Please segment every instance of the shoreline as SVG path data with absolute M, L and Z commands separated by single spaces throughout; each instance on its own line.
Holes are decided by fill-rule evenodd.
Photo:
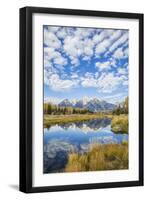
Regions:
M 67 123 L 74 122 L 86 121 L 92 119 L 100 119 L 105 118 L 112 119 L 113 116 L 110 114 L 111 115 L 105 114 L 85 114 L 87 115 L 83 114 L 73 114 L 71 115 L 44 115 L 44 121 L 43 119 L 44 124 L 44 128 L 47 128 L 45 127 L 57 124 L 63 124 Z
M 46 128 L 50 127 L 50 126 L 58 124 L 62 124 L 78 122 L 82 122 L 94 119 L 111 119 L 111 130 L 116 133 L 116 134 L 121 132 L 122 133 L 128 133 L 128 115 L 126 114 L 115 115 L 111 114 L 97 113 L 95 114 L 80 114 L 62 115 L 44 115 L 43 123 L 43 127 Z

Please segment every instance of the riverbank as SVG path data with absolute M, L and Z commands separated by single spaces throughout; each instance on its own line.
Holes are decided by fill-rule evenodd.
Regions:
M 64 115 L 44 115 L 44 127 L 48 127 L 52 125 L 59 124 L 63 124 L 67 123 L 74 122 L 86 121 L 92 119 L 98 119 L 107 118 L 112 119 L 112 115 L 101 113 L 98 113 L 94 114 L 80 114 Z
M 87 153 L 83 154 L 73 153 L 69 154 L 68 161 L 68 162 L 65 168 L 65 172 L 72 172 L 89 171 L 108 170 L 127 169 L 128 169 L 128 143 L 125 141 L 121 143 L 123 144 L 107 144 L 103 145 L 97 144 L 92 145 Z
M 116 115 L 112 117 L 111 124 L 111 130 L 116 133 L 128 133 L 128 115 L 123 114 L 121 115 Z
M 90 120 L 93 119 L 107 119 L 105 118 L 111 119 L 111 130 L 116 133 L 128 133 L 128 115 L 124 114 L 118 115 L 107 114 L 101 113 L 97 113 L 93 114 L 80 114 L 62 115 L 44 115 L 44 128 L 49 127 L 52 125 L 59 124 L 71 123 Z

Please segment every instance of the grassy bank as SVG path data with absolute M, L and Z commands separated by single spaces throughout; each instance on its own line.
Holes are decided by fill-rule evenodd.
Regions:
M 116 133 L 128 133 L 128 115 L 117 115 L 112 117 L 111 126 L 111 130 Z
M 110 115 L 102 113 L 98 113 L 94 114 L 80 114 L 64 115 L 44 115 L 44 127 L 47 127 L 51 125 L 58 124 L 62 124 L 72 122 L 77 122 L 84 121 L 92 119 L 110 118 L 112 118 L 112 115 Z
M 121 144 L 108 144 L 102 145 L 98 144 L 92 145 L 87 153 L 83 154 L 73 153 L 69 155 L 68 163 L 67 164 L 65 170 L 67 172 L 73 172 L 88 171 L 107 170 L 126 169 L 128 168 L 128 144 L 126 141 Z
M 52 125 L 59 124 L 63 124 L 73 122 L 77 122 L 84 121 L 92 119 L 98 119 L 107 118 L 112 119 L 111 124 L 111 130 L 116 133 L 128 133 L 128 115 L 124 114 L 119 115 L 115 115 L 102 113 L 96 113 L 94 114 L 79 114 L 61 115 L 44 115 L 44 127 L 48 127 Z

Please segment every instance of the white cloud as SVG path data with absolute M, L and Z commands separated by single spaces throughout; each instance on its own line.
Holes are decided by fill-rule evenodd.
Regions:
M 49 63 L 47 59 L 44 59 L 44 69 L 48 69 L 53 67 L 52 63 L 50 61 Z
M 81 83 L 82 86 L 87 88 L 88 87 L 97 87 L 97 80 L 93 78 L 84 78 L 82 82 Z
M 95 34 L 92 40 L 94 43 L 94 44 L 98 44 L 99 43 L 103 40 L 104 40 L 105 36 L 106 38 L 105 31 L 101 30 L 102 31 L 98 34 Z
M 95 54 L 98 58 L 100 54 L 103 53 L 108 50 L 108 48 L 110 45 L 111 44 L 109 40 L 107 39 L 104 40 L 96 46 L 95 53 Z
M 126 31 L 118 30 L 99 29 L 87 28 L 81 28 L 59 27 L 50 27 L 49 25 L 48 29 L 44 29 L 44 42 L 47 46 L 52 48 L 55 50 L 57 49 L 61 51 L 66 53 L 70 60 L 72 65 L 78 66 L 79 64 L 79 58 L 83 59 L 84 60 L 90 60 L 94 53 L 95 51 L 95 57 L 99 57 L 101 53 L 106 53 L 114 51 L 118 46 L 124 43 L 128 39 L 128 35 Z M 127 48 L 124 53 L 124 57 L 128 55 Z M 116 56 L 122 56 L 120 55 L 116 55 L 119 53 L 117 52 L 113 55 Z M 59 60 L 63 62 L 60 63 L 67 63 L 61 59 Z M 63 39 L 63 44 L 62 44 L 60 39 Z M 57 63 L 58 61 L 59 59 L 57 59 Z
M 52 74 L 49 79 L 48 81 L 48 85 L 50 86 L 52 90 L 57 91 L 61 91 L 65 92 L 63 91 L 68 90 L 77 86 L 79 81 L 77 80 L 67 80 L 69 79 L 64 80 L 59 78 L 59 75 L 55 74 Z
M 97 56 L 101 53 L 105 52 L 110 45 L 112 41 L 113 41 L 119 37 L 121 33 L 121 31 L 110 30 L 100 29 L 95 35 L 94 33 L 96 32 L 95 29 L 91 29 L 77 28 L 73 34 L 71 35 L 66 34 L 65 31 L 62 33 L 64 36 L 64 43 L 63 48 L 65 52 L 69 57 L 71 60 L 72 64 L 78 65 L 78 60 L 80 56 L 81 56 L 83 60 L 88 60 L 92 57 L 94 53 L 94 49 Z M 57 32 L 57 35 L 60 35 L 60 33 L 58 34 Z M 113 35 L 110 37 L 111 33 Z M 76 62 L 74 61 L 76 58 Z M 87 37 L 92 36 L 89 38 Z
M 49 47 L 56 48 L 54 49 L 59 49 L 61 46 L 61 42 L 57 37 L 55 34 L 56 33 L 51 32 L 46 29 L 44 29 L 44 43 Z
M 106 53 L 116 49 L 118 45 L 122 44 L 126 39 L 128 36 L 127 34 L 120 30 L 97 29 L 89 28 L 83 28 L 55 27 L 49 27 L 48 30 L 46 28 L 44 32 L 44 36 L 45 44 L 49 47 L 60 50 L 66 53 L 70 60 L 72 65 L 78 66 L 79 64 L 79 60 L 80 58 L 84 60 L 90 60 L 94 53 L 95 51 L 95 57 L 99 57 L 101 53 Z M 63 43 L 62 45 L 60 39 L 63 39 Z M 126 51 L 125 55 L 127 55 L 127 49 Z
M 98 88 L 99 91 L 104 92 L 112 92 L 121 85 L 127 85 L 127 66 L 122 68 L 118 67 L 117 63 L 119 59 L 128 57 L 128 35 L 126 31 L 120 30 L 96 29 L 88 28 L 81 28 L 59 27 L 50 27 L 44 29 L 44 43 L 48 46 L 44 48 L 44 82 L 53 90 L 57 91 L 61 91 L 68 90 L 75 87 L 79 87 L 81 85 L 84 87 L 93 87 Z M 90 63 L 92 56 L 99 57 L 101 53 L 105 53 L 105 56 L 109 55 L 109 53 L 113 53 L 110 59 L 106 61 L 96 62 L 92 67 L 97 67 L 97 72 L 93 73 L 87 73 L 81 77 L 78 76 L 77 70 L 82 70 L 77 67 L 83 59 L 88 63 Z M 115 74 L 111 73 L 105 73 L 109 70 L 114 68 L 115 66 Z M 69 59 L 71 64 L 67 66 L 67 73 L 66 70 L 66 66 L 68 63 Z M 74 74 L 70 73 L 73 72 Z
M 122 36 L 122 31 L 120 30 L 116 30 L 114 31 L 113 31 L 112 35 L 111 33 L 110 39 L 112 42 L 118 40 L 116 39 L 120 38 L 121 34 Z
M 113 54 L 113 58 L 118 59 L 127 58 L 128 56 L 128 47 L 124 50 L 123 51 L 123 47 L 120 47 L 116 49 Z
M 129 53 L 129 51 L 128 46 L 124 51 L 124 56 L 127 57 L 128 57 Z
M 118 74 L 121 75 L 126 75 L 128 73 L 126 69 L 124 68 L 118 68 Z
M 81 80 L 81 85 L 84 87 L 97 87 L 97 80 L 98 79 L 94 78 L 94 75 L 90 73 L 87 72 L 84 77 L 83 77 L 79 80 Z
M 89 56 L 85 56 L 81 59 L 84 61 L 88 61 L 89 62 L 91 57 Z
M 109 60 L 111 64 L 111 66 L 115 67 L 116 69 L 118 67 L 117 64 L 116 58 L 115 60 L 112 56 Z
M 81 86 L 87 88 L 91 87 L 99 89 L 98 90 L 98 92 L 107 93 L 111 93 L 117 89 L 122 85 L 122 86 L 126 86 L 128 83 L 127 77 L 124 75 L 120 76 L 116 76 L 112 73 L 104 73 L 104 72 L 100 75 L 99 73 L 95 74 L 89 73 L 87 72 L 84 76 L 80 77 L 79 78 L 77 74 L 72 74 L 71 79 L 65 78 L 67 79 L 61 79 L 58 74 L 48 73 L 48 77 L 47 74 L 44 76 L 44 81 L 52 90 L 57 91 L 63 91 L 71 89 L 77 87 Z
M 66 65 L 67 64 L 67 60 L 61 56 L 58 56 L 60 57 L 56 57 L 54 60 L 54 63 L 58 65 Z
M 114 52 L 113 57 L 117 59 L 120 59 L 124 57 L 124 53 L 122 48 L 119 48 Z
M 111 62 L 110 61 L 106 61 L 104 62 L 96 62 L 95 66 L 97 67 L 99 71 L 107 70 L 111 69 Z
M 99 72 L 97 72 L 94 74 L 96 79 L 99 77 Z
M 47 31 L 50 32 L 56 33 L 60 28 L 55 26 L 47 26 Z
M 126 31 L 126 33 L 122 35 L 119 39 L 114 42 L 109 49 L 110 52 L 114 51 L 117 47 L 118 49 L 118 46 L 122 45 L 124 43 L 128 40 L 128 34 Z
M 53 63 L 58 65 L 62 65 L 62 66 L 67 64 L 67 59 L 62 56 L 60 52 L 57 51 L 53 48 L 49 47 L 45 47 L 44 50 L 44 59 L 45 63 L 48 63 L 52 61 Z
M 64 45 L 63 48 L 67 54 L 74 57 L 75 55 L 75 57 L 81 55 L 83 46 L 83 41 L 82 41 L 76 36 L 77 37 L 67 36 L 64 41 Z
M 56 52 L 55 49 L 51 47 L 44 47 L 44 57 L 48 59 L 49 60 L 51 60 L 61 56 L 61 52 L 60 54 L 57 50 Z
M 107 39 L 109 38 L 111 34 L 114 34 L 112 33 L 116 30 L 100 29 L 102 30 L 98 33 L 100 34 L 95 34 L 93 38 L 93 42 L 96 44 L 98 44 L 105 40 L 109 40 Z
M 128 80 L 126 80 L 122 83 L 124 86 L 128 86 Z
M 85 55 L 90 56 L 94 55 L 93 54 L 93 49 L 89 46 L 88 45 L 84 47 L 84 51 Z
M 105 100 L 111 103 L 120 103 L 125 100 L 123 99 L 128 95 L 127 92 L 121 92 L 123 93 L 119 93 L 112 95 L 107 95 L 101 96 L 101 99 Z
M 75 32 L 75 36 L 77 36 L 82 39 L 90 36 L 94 31 L 94 29 L 90 28 L 86 29 L 88 28 L 76 28 Z
M 80 36 L 76 35 L 77 36 L 68 36 L 64 39 L 64 43 L 63 47 L 64 51 L 66 54 L 67 55 L 68 55 L 70 59 L 72 64 L 74 65 L 78 65 L 79 63 L 79 57 L 82 57 L 82 59 L 87 60 L 89 60 L 93 54 L 93 50 L 94 44 L 91 39 L 86 39 L 82 40 Z
M 97 45 L 95 51 L 96 58 L 97 56 L 98 58 L 100 54 L 105 52 L 108 51 L 109 53 L 109 48 L 112 44 L 113 43 L 118 40 L 121 36 L 122 35 L 122 31 L 120 30 L 103 30 L 100 35 L 98 35 L 94 36 L 94 41 L 96 42 L 97 40 Z
M 117 76 L 112 73 L 105 73 L 103 72 L 99 77 L 99 74 L 96 75 L 98 76 L 95 76 L 91 73 L 86 73 L 85 76 L 80 78 L 81 84 L 84 87 L 93 87 L 98 89 L 98 92 L 107 93 L 111 93 L 116 90 L 116 89 L 120 87 L 118 86 L 125 85 L 123 86 L 127 85 L 127 77 L 123 75 L 121 76 Z
M 78 78 L 78 74 L 76 73 L 72 73 L 71 78 L 74 79 Z
M 64 27 L 62 28 L 60 28 L 58 32 L 56 34 L 58 38 L 64 39 L 67 35 L 67 31 L 65 30 L 68 28 Z
M 61 102 L 62 100 L 62 99 L 54 97 L 44 97 L 44 102 L 48 103 L 49 102 L 55 104 L 57 104 Z
M 122 82 L 122 78 L 117 76 L 113 76 L 115 75 L 112 73 L 107 73 L 109 74 L 103 73 L 102 74 L 99 78 L 98 81 L 98 89 L 102 91 L 104 93 L 110 93 L 116 89 L 118 85 L 119 86 Z

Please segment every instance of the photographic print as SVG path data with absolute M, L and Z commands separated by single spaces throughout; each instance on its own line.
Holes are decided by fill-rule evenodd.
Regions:
M 129 30 L 125 29 L 96 28 L 80 27 L 73 27 L 55 26 L 43 25 L 43 52 L 44 70 L 43 123 L 43 173 L 52 173 L 75 172 L 113 170 L 123 170 L 128 169 L 129 165 L 129 119 L 129 83 Z
M 27 193 L 90 189 L 141 186 L 143 185 L 143 90 L 143 14 L 139 13 L 127 13 L 100 11 L 51 8 L 24 7 L 20 9 L 20 154 L 20 190 Z

